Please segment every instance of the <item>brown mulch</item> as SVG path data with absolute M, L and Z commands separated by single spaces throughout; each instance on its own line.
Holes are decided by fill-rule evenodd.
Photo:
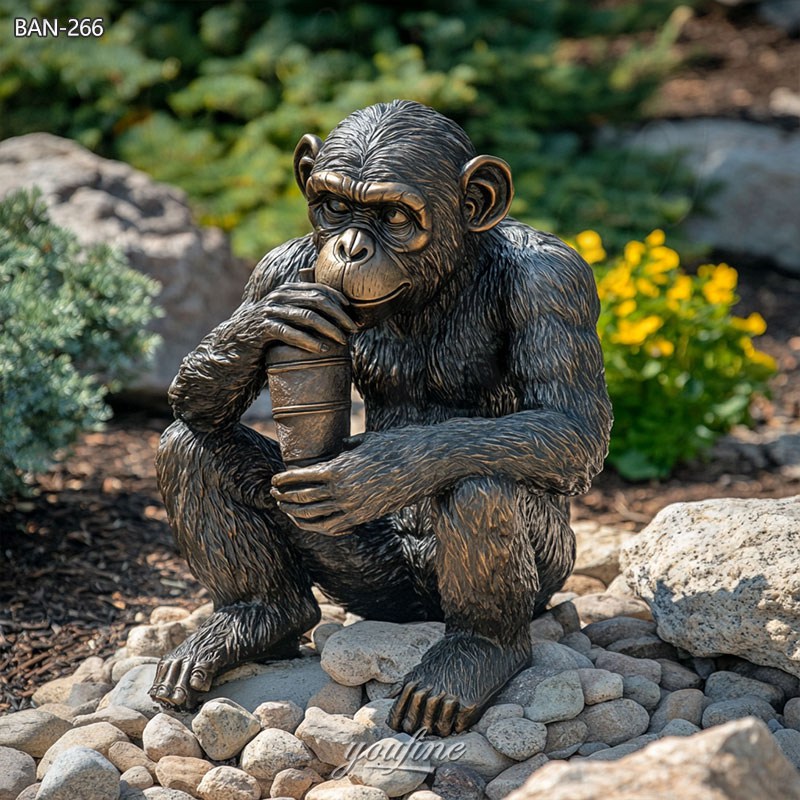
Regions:
M 718 2 L 708 2 L 683 25 L 675 50 L 683 66 L 662 85 L 646 109 L 651 116 L 681 118 L 702 116 L 733 117 L 782 123 L 793 128 L 800 124 L 800 119 L 779 113 L 771 106 L 770 99 L 776 90 L 800 93 L 800 39 L 790 37 L 781 29 L 760 19 L 755 5 L 745 4 L 735 8 L 727 8 Z
M 108 656 L 123 644 L 129 627 L 146 620 L 154 607 L 165 604 L 195 607 L 206 600 L 205 591 L 199 586 L 176 551 L 155 483 L 152 459 L 159 436 L 169 419 L 121 414 L 102 432 L 83 435 L 70 457 L 41 478 L 37 497 L 0 508 L 0 713 L 26 707 L 35 689 L 47 680 L 67 674 L 88 655 Z M 678 46 L 691 62 L 664 85 L 651 112 L 667 116 L 723 115 L 768 116 L 770 92 L 800 80 L 800 43 L 757 19 L 751 8 L 727 12 L 714 5 L 687 23 Z M 716 497 L 776 497 L 800 494 L 800 482 L 789 480 L 776 469 L 756 469 L 750 463 L 714 460 L 682 466 L 670 480 L 633 485 L 608 470 L 599 477 L 589 494 L 574 503 L 575 516 L 640 530 L 658 510 L 673 502 Z M 788 422 L 800 423 L 800 282 L 756 266 L 740 271 L 741 315 L 760 310 L 770 326 L 758 345 L 778 359 L 782 373 L 774 380 L 772 401 L 759 404 L 755 411 L 762 431 Z

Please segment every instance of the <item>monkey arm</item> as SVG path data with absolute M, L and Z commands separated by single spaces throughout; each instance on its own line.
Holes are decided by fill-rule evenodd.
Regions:
M 397 502 L 407 505 L 443 490 L 465 478 L 501 474 L 526 483 L 541 491 L 572 495 L 587 491 L 593 477 L 601 470 L 607 449 L 612 419 L 610 403 L 604 380 L 602 354 L 593 323 L 580 325 L 560 317 L 535 314 L 525 328 L 515 333 L 510 350 L 511 367 L 520 392 L 522 411 L 498 418 L 456 418 L 429 426 L 413 426 L 367 434 L 362 444 L 352 452 L 363 456 L 364 473 L 355 479 L 368 482 L 376 472 L 389 475 L 388 493 L 400 498 Z M 368 458 L 378 467 L 366 468 Z
M 246 286 L 242 303 L 229 319 L 218 326 L 201 341 L 197 348 L 185 357 L 167 395 L 175 415 L 196 430 L 210 431 L 236 423 L 262 390 L 266 381 L 263 300 L 277 286 L 290 281 L 296 281 L 299 269 L 313 264 L 315 252 L 309 236 L 286 243 L 267 254 L 255 268 Z

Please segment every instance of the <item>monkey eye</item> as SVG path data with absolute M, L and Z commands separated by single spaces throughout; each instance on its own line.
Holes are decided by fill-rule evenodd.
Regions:
M 410 224 L 412 220 L 409 214 L 401 208 L 396 206 L 391 206 L 383 213 L 383 220 L 388 224 L 394 226 L 402 226 Z
M 349 207 L 345 202 L 335 197 L 327 197 L 320 205 L 322 211 L 327 218 L 338 219 L 349 213 Z

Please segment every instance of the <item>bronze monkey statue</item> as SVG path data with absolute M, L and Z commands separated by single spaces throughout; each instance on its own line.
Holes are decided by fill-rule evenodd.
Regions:
M 567 497 L 587 490 L 606 453 L 612 418 L 596 327 L 599 303 L 591 269 L 575 251 L 556 238 L 506 217 L 513 191 L 509 166 L 498 158 L 477 154 L 461 127 L 428 107 L 407 100 L 357 110 L 340 123 L 324 141 L 305 135 L 295 151 L 295 176 L 307 200 L 314 233 L 282 244 L 261 259 L 247 285 L 241 306 L 186 357 L 168 394 L 177 420 L 164 432 L 157 458 L 160 486 L 177 540 L 194 574 L 210 591 L 216 611 L 200 629 L 160 662 L 151 695 L 163 704 L 190 708 L 219 672 L 243 661 L 296 655 L 299 637 L 320 619 L 311 584 L 357 615 L 394 622 L 445 620 L 446 634 L 396 688 L 390 724 L 397 729 L 449 735 L 473 725 L 492 698 L 530 658 L 529 625 L 570 573 L 575 557 Z M 355 383 L 365 401 L 367 431 L 326 462 L 286 468 L 276 443 L 240 423 L 241 416 L 265 386 L 267 356 L 274 345 L 291 345 L 318 355 L 347 344 Z

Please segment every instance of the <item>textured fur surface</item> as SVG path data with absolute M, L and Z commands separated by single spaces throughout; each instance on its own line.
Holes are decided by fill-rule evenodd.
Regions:
M 578 254 L 555 237 L 507 219 L 484 233 L 468 232 L 458 198 L 458 166 L 473 153 L 450 121 L 414 104 L 396 104 L 361 111 L 334 130 L 317 161 L 357 178 L 414 180 L 429 197 L 439 229 L 426 252 L 403 263 L 415 287 L 397 314 L 349 337 L 354 380 L 365 401 L 367 432 L 355 447 L 301 475 L 323 480 L 338 502 L 346 524 L 337 537 L 296 527 L 274 502 L 269 481 L 284 469 L 276 445 L 241 425 L 239 418 L 265 385 L 265 349 L 275 329 L 269 306 L 271 293 L 314 265 L 320 241 L 312 235 L 288 242 L 267 255 L 255 269 L 238 310 L 188 355 L 169 393 L 177 420 L 164 436 L 158 459 L 159 476 L 171 523 L 192 570 L 209 589 L 225 619 L 213 617 L 174 658 L 163 661 L 153 696 L 180 706 L 183 696 L 203 689 L 218 666 L 207 654 L 218 645 L 221 624 L 238 643 L 217 660 L 229 663 L 281 650 L 315 616 L 311 582 L 353 611 L 366 617 L 398 621 L 445 619 L 450 647 L 442 645 L 399 690 L 393 724 L 411 731 L 424 718 L 436 731 L 462 730 L 528 656 L 527 626 L 571 571 L 575 555 L 567 496 L 586 491 L 604 461 L 612 419 L 596 327 L 599 305 L 591 269 Z M 402 133 L 417 143 L 416 155 L 409 156 Z M 248 611 L 238 616 L 225 611 L 239 604 Z M 381 119 L 392 121 L 379 137 Z

